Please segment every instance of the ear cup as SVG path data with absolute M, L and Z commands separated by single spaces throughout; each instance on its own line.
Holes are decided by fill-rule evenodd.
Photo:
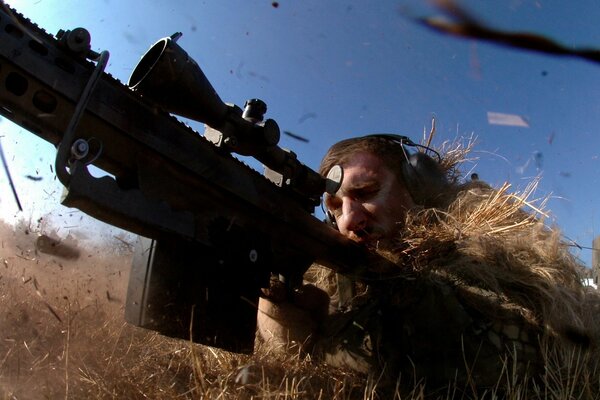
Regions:
M 407 162 L 402 164 L 402 174 L 408 190 L 415 203 L 427 207 L 432 207 L 438 204 L 440 200 L 440 196 L 444 194 L 450 186 L 446 175 L 439 163 L 429 156 L 422 152 L 419 152 L 409 155 Z

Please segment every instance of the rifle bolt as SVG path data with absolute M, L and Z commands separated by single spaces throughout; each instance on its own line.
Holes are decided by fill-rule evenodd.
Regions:
M 79 139 L 75 141 L 71 147 L 71 152 L 74 157 L 79 160 L 84 158 L 88 155 L 89 149 L 89 145 L 86 140 L 82 139 Z
M 237 146 L 238 143 L 236 138 L 232 136 L 228 137 L 227 137 L 222 141 L 228 146 L 233 147 Z
M 256 263 L 256 262 L 258 258 L 258 252 L 254 249 L 252 249 L 249 253 L 249 258 L 252 263 Z

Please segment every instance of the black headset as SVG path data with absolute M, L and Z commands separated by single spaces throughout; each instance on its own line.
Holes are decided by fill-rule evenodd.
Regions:
M 357 138 L 357 139 L 378 138 L 389 141 L 392 146 L 400 146 L 401 151 L 405 158 L 405 162 L 401 162 L 401 176 L 411 197 L 416 204 L 426 207 L 432 207 L 439 203 L 439 196 L 443 195 L 448 189 L 450 185 L 447 175 L 441 165 L 442 160 L 439 153 L 430 147 L 415 143 L 409 137 L 396 134 L 382 133 L 376 133 Z M 326 222 L 337 229 L 335 218 L 328 210 L 324 210 L 326 217 Z M 406 147 L 420 148 L 425 149 L 425 152 L 417 152 L 409 153 Z M 437 160 L 425 154 L 430 151 L 436 155 Z

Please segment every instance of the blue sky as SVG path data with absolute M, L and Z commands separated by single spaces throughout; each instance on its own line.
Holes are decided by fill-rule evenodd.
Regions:
M 107 71 L 125 83 L 141 55 L 157 40 L 178 31 L 184 32 L 179 42 L 197 61 L 223 100 L 242 105 L 246 99 L 259 97 L 269 105 L 268 117 L 275 119 L 282 128 L 310 139 L 306 144 L 282 135 L 281 146 L 293 149 L 304 162 L 315 169 L 329 145 L 343 138 L 375 132 L 397 132 L 419 140 L 434 116 L 437 122 L 436 144 L 459 137 L 477 136 L 476 162 L 466 165 L 496 187 L 508 180 L 515 189 L 523 189 L 536 175 L 542 177 L 535 197 L 552 196 L 548 204 L 552 222 L 562 227 L 567 237 L 589 247 L 594 236 L 600 235 L 600 220 L 598 210 L 600 147 L 600 65 L 572 58 L 559 58 L 501 47 L 487 43 L 444 36 L 418 25 L 409 17 L 438 14 L 437 10 L 424 1 L 280 1 L 276 8 L 271 1 L 243 0 L 198 1 L 116 0 L 75 1 L 65 0 L 14 0 L 8 3 L 50 33 L 81 26 L 92 32 L 92 48 L 112 52 Z M 488 24 L 497 28 L 541 33 L 572 47 L 600 47 L 600 3 L 593 0 L 580 0 L 576 6 L 554 0 L 502 0 L 486 2 L 472 0 L 459 2 Z M 54 158 L 53 147 L 5 121 L 0 122 L 0 138 L 26 212 L 17 214 L 4 173 L 0 173 L 0 206 L 5 217 L 35 215 L 51 210 L 64 227 L 76 226 L 82 216 L 57 207 L 61 193 L 48 168 Z M 530 123 L 528 128 L 489 124 L 486 113 L 493 112 L 521 115 Z M 591 250 L 574 251 L 588 266 L 591 262 Z M 25 179 L 25 175 L 43 176 L 41 183 Z

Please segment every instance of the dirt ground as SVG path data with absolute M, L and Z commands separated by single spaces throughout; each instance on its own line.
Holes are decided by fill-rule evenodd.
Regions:
M 126 293 L 128 274 L 131 261 L 131 253 L 104 248 L 82 249 L 74 238 L 59 240 L 32 232 L 25 226 L 14 228 L 0 223 L 0 399 L 66 398 L 71 390 L 77 390 L 87 368 L 105 360 L 97 360 L 97 346 L 106 346 L 108 337 L 117 338 L 116 331 L 125 329 L 123 318 L 123 303 Z

